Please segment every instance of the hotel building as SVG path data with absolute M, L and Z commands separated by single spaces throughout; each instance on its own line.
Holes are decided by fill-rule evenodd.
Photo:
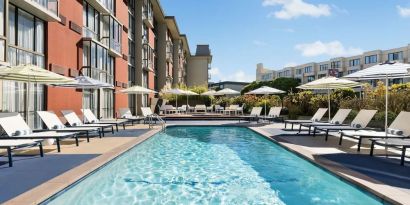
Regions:
M 35 112 L 39 110 L 50 110 L 59 114 L 60 110 L 67 109 L 75 110 L 80 116 L 82 107 L 91 109 L 97 116 L 107 118 L 116 117 L 116 112 L 119 108 L 128 107 L 135 113 L 139 110 L 136 106 L 149 106 L 154 95 L 139 96 L 122 94 L 117 92 L 134 84 L 158 91 L 179 84 L 200 85 L 207 85 L 208 73 L 212 58 L 208 45 L 206 55 L 202 52 L 198 55 L 191 55 L 187 36 L 180 33 L 175 17 L 166 16 L 158 0 L 0 0 L 0 64 L 5 65 L 33 64 L 56 73 L 71 77 L 83 75 L 114 85 L 114 89 L 92 89 L 86 90 L 67 88 L 62 88 L 31 84 L 29 114 L 31 126 L 35 128 L 41 127 L 41 122 Z M 26 96 L 27 83 L 8 81 L 0 81 L 1 112 L 17 112 L 24 113 L 27 101 Z M 207 79 L 203 81 L 190 81 L 189 74 L 195 79 Z M 204 46 L 200 44 L 197 49 L 202 51 Z M 190 63 L 192 60 L 200 63 Z
M 257 64 L 256 73 L 256 81 L 269 81 L 281 77 L 286 77 L 298 79 L 302 85 L 303 84 L 327 76 L 334 76 L 341 77 L 369 67 L 381 63 L 388 61 L 395 61 L 403 63 L 410 63 L 410 44 L 403 47 L 386 50 L 377 50 L 365 52 L 363 54 L 354 56 L 332 58 L 327 61 L 319 62 L 313 62 L 277 70 L 264 68 L 263 63 Z M 408 79 L 394 79 L 392 83 L 400 83 Z M 372 81 L 374 84 L 376 81 Z

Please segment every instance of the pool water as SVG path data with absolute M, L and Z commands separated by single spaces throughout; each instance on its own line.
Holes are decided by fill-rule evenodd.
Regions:
M 132 149 L 109 164 L 51 200 L 46 203 L 51 204 L 79 204 L 84 205 L 119 204 L 350 204 L 382 204 L 377 199 L 308 162 L 247 128 L 235 127 L 172 127 L 167 129 L 165 133 L 160 133 Z

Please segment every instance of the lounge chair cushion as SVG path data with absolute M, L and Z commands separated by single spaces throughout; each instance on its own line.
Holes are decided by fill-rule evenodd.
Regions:
M 60 129 L 64 129 L 65 127 L 61 125 L 55 125 L 51 128 L 53 129 L 57 129 L 56 130 Z
M 14 136 L 23 136 L 31 134 L 31 131 L 29 130 L 16 130 L 13 135 Z
M 354 123 L 353 123 L 352 122 L 351 127 L 356 128 L 362 128 L 361 124 L 356 123 L 358 124 Z
M 330 123 L 332 124 L 339 125 L 341 123 L 338 121 L 331 121 Z
M 404 134 L 402 130 L 389 128 L 388 127 L 387 132 L 394 135 L 403 135 Z

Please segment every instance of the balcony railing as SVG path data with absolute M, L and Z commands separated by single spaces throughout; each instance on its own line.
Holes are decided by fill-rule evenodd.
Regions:
M 92 39 L 98 41 L 100 40 L 98 33 L 97 33 L 89 28 L 87 27 L 83 27 L 83 37 L 91 38 Z
M 12 3 L 21 8 L 29 12 L 46 21 L 54 22 L 62 20 L 59 17 L 59 0 L 10 0 L 10 3 Z
M 90 77 L 94 79 L 96 79 L 102 82 L 103 82 L 114 85 L 114 77 L 113 75 L 108 73 L 107 71 L 92 67 L 83 67 L 82 70 L 83 75 Z
M 35 2 L 44 8 L 51 12 L 55 15 L 58 16 L 58 9 L 59 1 L 57 0 L 30 0 Z

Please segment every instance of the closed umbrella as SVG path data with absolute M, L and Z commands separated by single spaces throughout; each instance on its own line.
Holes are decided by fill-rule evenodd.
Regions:
M 357 82 L 352 81 L 345 79 L 341 79 L 334 77 L 326 77 L 319 79 L 300 86 L 298 87 L 299 89 L 318 90 L 327 90 L 328 94 L 328 103 L 329 121 L 330 119 L 331 112 L 330 103 L 330 90 L 334 89 L 347 88 L 351 88 L 360 86 L 361 84 Z
M 254 90 L 247 93 L 245 94 L 262 95 L 272 95 L 285 93 L 287 92 L 277 89 L 266 86 L 263 86 L 259 88 Z M 265 118 L 266 116 L 266 100 L 264 104 L 265 112 Z
M 381 79 L 385 80 L 386 87 L 385 98 L 385 131 L 387 137 L 388 119 L 388 87 L 389 79 L 402 78 L 410 78 L 410 64 L 407 64 L 395 62 L 387 62 L 385 63 L 381 63 L 365 69 L 356 72 L 346 76 L 343 78 L 354 80 L 376 80 Z
M 121 93 L 130 94 L 142 94 L 140 95 L 147 94 L 156 93 L 158 92 L 139 86 L 133 86 L 126 89 L 118 91 Z M 138 108 L 138 104 L 136 104 L 137 110 Z
M 28 125 L 29 123 L 29 109 L 30 103 L 29 99 L 30 99 L 29 95 L 30 91 L 30 83 L 45 84 L 58 84 L 60 85 L 74 82 L 73 78 L 69 78 L 47 70 L 34 65 L 20 65 L 16 66 L 9 66 L 0 68 L 0 79 L 5 80 L 21 82 L 27 82 L 27 101 L 25 117 Z

